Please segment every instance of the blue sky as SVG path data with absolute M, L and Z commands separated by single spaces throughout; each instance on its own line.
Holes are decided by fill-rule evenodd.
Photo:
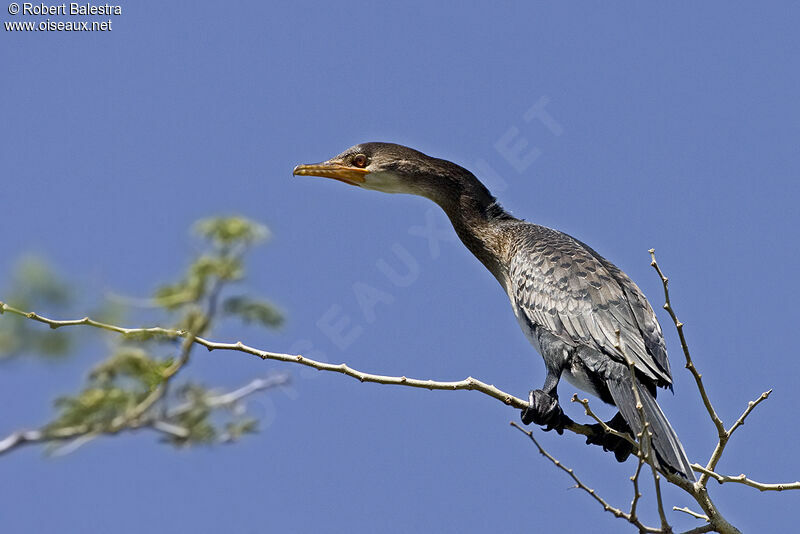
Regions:
M 798 5 L 787 2 L 744 6 L 725 3 L 603 6 L 585 3 L 478 4 L 410 2 L 392 6 L 369 3 L 157 2 L 124 3 L 109 33 L 0 32 L 2 204 L 0 282 L 7 280 L 16 257 L 29 251 L 44 254 L 93 301 L 109 290 L 142 297 L 180 272 L 194 249 L 185 229 L 200 216 L 240 213 L 269 225 L 274 240 L 253 254 L 247 290 L 270 297 L 288 312 L 288 324 L 279 332 L 219 330 L 214 337 L 280 351 L 297 351 L 375 373 L 454 381 L 470 375 L 522 396 L 545 377 L 541 360 L 521 334 L 502 290 L 453 236 L 445 216 L 425 199 L 356 190 L 334 181 L 290 176 L 295 164 L 320 161 L 360 141 L 394 141 L 458 162 L 485 178 L 513 214 L 566 231 L 591 245 L 626 271 L 659 309 L 663 295 L 646 251 L 653 246 L 672 283 L 673 299 L 713 400 L 728 424 L 766 388 L 776 389 L 731 442 L 719 470 L 767 481 L 798 480 L 797 329 L 800 138 Z M 279 369 L 293 372 L 292 387 L 251 401 L 251 408 L 265 418 L 261 433 L 234 446 L 176 452 L 144 434 L 96 441 L 63 458 L 49 459 L 32 447 L 0 459 L 0 516 L 6 532 L 289 531 L 618 531 L 626 528 L 578 491 L 509 424 L 519 413 L 473 392 L 436 392 L 363 384 L 340 375 L 311 372 L 242 355 L 196 352 L 190 374 L 229 388 Z M 53 397 L 78 389 L 85 370 L 104 353 L 100 342 L 63 364 L 47 365 L 34 358 L 3 364 L 0 374 L 0 434 L 47 421 Z M 706 461 L 716 441 L 665 314 L 659 310 L 672 362 L 676 393 L 658 397 L 693 461 Z M 633 462 L 622 464 L 574 436 L 536 432 L 543 444 L 615 504 L 628 506 Z M 749 488 L 711 485 L 720 508 L 744 531 L 777 532 L 794 528 L 797 494 L 761 494 Z M 400 269 L 398 249 L 412 256 L 418 269 L 410 283 L 397 285 L 384 275 L 381 260 Z M 353 334 L 337 343 L 319 324 L 327 317 L 346 318 Z M 355 294 L 366 285 L 380 291 L 383 301 L 370 310 L 360 306 Z M 501 148 L 522 141 L 529 159 L 513 164 Z M 526 120 L 526 111 L 543 104 L 551 121 Z M 665 499 L 670 506 L 692 504 L 670 488 Z M 670 511 L 675 527 L 688 528 L 698 523 Z M 5 14 L 0 21 L 44 19 Z M 436 228 L 432 242 L 419 228 Z M 562 400 L 574 391 L 564 382 Z

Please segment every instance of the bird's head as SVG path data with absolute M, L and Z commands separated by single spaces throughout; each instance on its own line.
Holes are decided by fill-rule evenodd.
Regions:
M 457 165 L 447 161 L 430 157 L 416 150 L 396 144 L 376 142 L 370 142 L 357 145 L 322 163 L 299 165 L 293 171 L 294 175 L 316 176 L 335 179 L 347 184 L 388 193 L 404 193 L 424 196 L 438 202 L 443 196 L 458 190 L 464 175 L 473 176 L 469 172 Z

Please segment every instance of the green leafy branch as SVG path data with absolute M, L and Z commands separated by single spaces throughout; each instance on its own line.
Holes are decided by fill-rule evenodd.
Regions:
M 175 328 L 125 329 L 87 318 L 62 324 L 94 326 L 123 334 L 108 357 L 92 369 L 82 390 L 75 394 L 60 396 L 55 402 L 56 413 L 52 420 L 37 430 L 15 432 L 0 442 L 0 454 L 22 445 L 37 443 L 60 444 L 67 441 L 80 444 L 98 436 L 149 428 L 162 434 L 164 442 L 179 446 L 234 441 L 257 430 L 258 421 L 248 415 L 242 401 L 247 396 L 288 383 L 288 374 L 279 374 L 256 380 L 234 391 L 222 393 L 193 382 L 178 383 L 171 394 L 171 386 L 189 363 L 197 337 L 208 332 L 219 314 L 274 329 L 283 323 L 283 314 L 268 301 L 238 296 L 222 298 L 223 288 L 242 279 L 245 274 L 243 258 L 251 246 L 269 237 L 265 227 L 239 217 L 205 219 L 195 224 L 195 231 L 205 240 L 206 248 L 177 282 L 157 288 L 153 301 L 156 306 L 165 310 L 172 319 Z M 40 262 L 27 259 L 18 268 L 10 300 L 15 306 L 3 303 L 0 310 L 35 320 L 35 314 L 18 314 L 16 306 L 42 303 L 67 307 L 69 299 L 65 286 Z M 7 357 L 49 346 L 43 340 L 48 336 L 29 328 L 30 321 L 3 321 L 0 338 Z M 76 345 L 66 332 L 52 332 L 58 335 L 58 348 L 52 354 L 62 354 Z

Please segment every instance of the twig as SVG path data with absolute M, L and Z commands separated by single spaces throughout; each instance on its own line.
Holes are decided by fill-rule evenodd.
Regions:
M 771 388 L 770 390 L 763 392 L 756 400 L 748 402 L 748 406 L 742 414 L 731 427 L 726 433 L 729 438 L 732 435 L 734 431 L 744 424 L 745 420 L 754 409 L 758 405 L 769 397 L 773 390 Z
M 631 383 L 631 387 L 635 401 L 635 407 L 638 413 L 642 427 L 642 431 L 638 434 L 639 444 L 639 458 L 642 459 L 650 466 L 653 478 L 657 501 L 657 507 L 661 523 L 661 530 L 665 532 L 673 532 L 668 522 L 665 514 L 660 485 L 660 478 L 656 462 L 652 440 L 653 436 L 650 423 L 646 417 L 641 399 L 634 361 L 629 357 L 622 343 L 621 338 L 620 331 L 616 330 L 616 340 L 615 347 L 623 356 L 627 364 Z
M 597 421 L 603 430 L 607 433 L 624 440 L 634 447 L 634 452 L 638 451 L 639 444 L 627 433 L 616 430 L 611 427 L 591 410 L 588 399 L 580 399 L 576 393 L 571 397 L 571 402 L 576 402 L 582 405 L 586 415 Z
M 685 366 L 691 373 L 694 378 L 706 409 L 711 419 L 717 430 L 719 437 L 722 438 L 725 434 L 724 424 L 713 407 L 707 394 L 702 380 L 702 376 L 696 368 L 693 362 L 684 333 L 683 328 L 684 324 L 678 319 L 671 303 L 668 286 L 669 281 L 660 268 L 657 262 L 654 249 L 650 249 L 651 265 L 657 272 L 662 282 L 665 298 L 664 308 L 669 314 L 675 324 L 685 358 Z
M 636 518 L 637 516 L 637 507 L 639 500 L 642 496 L 641 492 L 640 492 L 638 483 L 642 467 L 644 463 L 644 459 L 640 456 L 639 456 L 636 470 L 633 476 L 630 478 L 632 482 L 634 490 L 634 496 L 631 503 L 630 513 L 631 517 Z
M 160 419 L 152 422 L 151 426 L 153 429 L 179 439 L 185 439 L 190 435 L 190 431 L 184 427 Z
M 685 366 L 693 376 L 704 405 L 717 431 L 719 441 L 717 446 L 711 460 L 717 461 L 730 435 L 725 429 L 722 421 L 713 407 L 705 389 L 701 375 L 694 365 L 683 330 L 683 323 L 679 321 L 671 304 L 668 286 L 668 279 L 660 268 L 657 262 L 654 249 L 650 249 L 651 265 L 656 271 L 662 282 L 665 298 L 664 308 L 669 314 L 677 330 L 686 362 Z M 709 495 L 707 487 L 708 474 L 704 472 L 696 483 L 692 484 L 671 473 L 665 473 L 666 478 L 675 485 L 683 489 L 693 497 L 707 515 L 709 524 L 690 531 L 692 533 L 699 533 L 714 530 L 723 534 L 739 534 L 739 530 L 723 517 Z M 693 470 L 700 466 L 693 465 Z
M 761 491 L 773 491 L 800 490 L 800 481 L 781 483 L 762 483 L 750 479 L 744 474 L 734 476 L 722 475 L 706 468 L 698 464 L 692 464 L 693 469 L 709 477 L 714 479 L 721 484 L 726 483 L 740 483 L 757 489 Z
M 97 432 L 90 432 L 78 436 L 70 442 L 60 445 L 51 453 L 55 457 L 68 455 L 74 452 L 79 448 L 97 438 L 100 434 Z
M 703 520 L 708 521 L 708 517 L 706 515 L 698 513 L 693 511 L 687 507 L 681 508 L 673 505 L 673 510 L 682 512 L 687 514 L 695 518 Z
M 264 378 L 258 378 L 235 390 L 219 395 L 207 396 L 204 404 L 211 408 L 228 406 L 232 405 L 246 397 L 261 391 L 288 384 L 291 376 L 287 373 L 283 373 Z M 167 413 L 167 418 L 173 418 L 187 412 L 194 407 L 194 403 L 184 403 L 169 410 Z
M 603 509 L 618 518 L 624 519 L 638 528 L 640 532 L 653 533 L 660 533 L 669 532 L 658 528 L 650 527 L 645 525 L 635 516 L 611 505 L 594 490 L 581 481 L 572 468 L 568 468 L 561 462 L 546 451 L 535 438 L 532 432 L 525 429 L 514 422 L 510 422 L 511 426 L 516 428 L 526 435 L 534 444 L 542 455 L 552 462 L 556 467 L 569 475 L 575 483 L 577 488 L 581 489 L 587 493 L 604 508 Z
M 0 441 L 0 454 L 17 447 L 29 444 L 33 444 L 41 442 L 45 440 L 44 433 L 39 430 L 29 430 L 25 431 L 18 431 L 12 433 Z
M 748 406 L 732 426 L 720 436 L 717 444 L 705 468 L 708 472 L 713 472 L 717 465 L 728 442 L 734 431 L 744 424 L 745 420 L 754 409 L 759 404 L 768 398 L 772 391 L 771 389 L 761 394 L 756 400 L 748 402 Z M 701 482 L 705 483 L 710 475 L 702 471 Z
M 660 482 L 660 476 L 654 465 L 650 464 L 652 471 L 657 500 L 657 507 L 663 531 L 671 533 L 672 529 L 667 520 L 664 508 Z
M 447 382 L 381 375 L 362 372 L 352 368 L 345 364 L 331 364 L 314 360 L 303 356 L 271 352 L 257 349 L 239 342 L 229 343 L 214 342 L 198 336 L 192 336 L 184 330 L 165 329 L 160 327 L 142 328 L 126 328 L 93 320 L 88 317 L 78 320 L 54 320 L 32 312 L 24 312 L 0 301 L 0 313 L 5 312 L 16 314 L 48 325 L 53 329 L 69 326 L 79 326 L 83 325 L 127 335 L 156 334 L 172 338 L 184 338 L 184 343 L 190 342 L 206 347 L 209 351 L 218 350 L 228 350 L 241 352 L 253 355 L 265 360 L 274 360 L 299 364 L 322 371 L 337 372 L 351 377 L 363 382 L 369 382 L 387 385 L 396 385 L 433 390 L 472 390 L 480 392 L 498 400 L 509 406 L 519 409 L 523 409 L 529 406 L 528 402 L 474 378 L 468 377 L 464 380 Z M 594 434 L 592 427 L 567 420 L 564 428 L 580 435 L 589 436 Z

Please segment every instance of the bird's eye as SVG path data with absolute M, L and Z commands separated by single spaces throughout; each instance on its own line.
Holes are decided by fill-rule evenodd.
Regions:
M 353 159 L 352 162 L 356 167 L 363 168 L 367 166 L 367 159 L 366 155 L 362 154 L 356 154 Z

